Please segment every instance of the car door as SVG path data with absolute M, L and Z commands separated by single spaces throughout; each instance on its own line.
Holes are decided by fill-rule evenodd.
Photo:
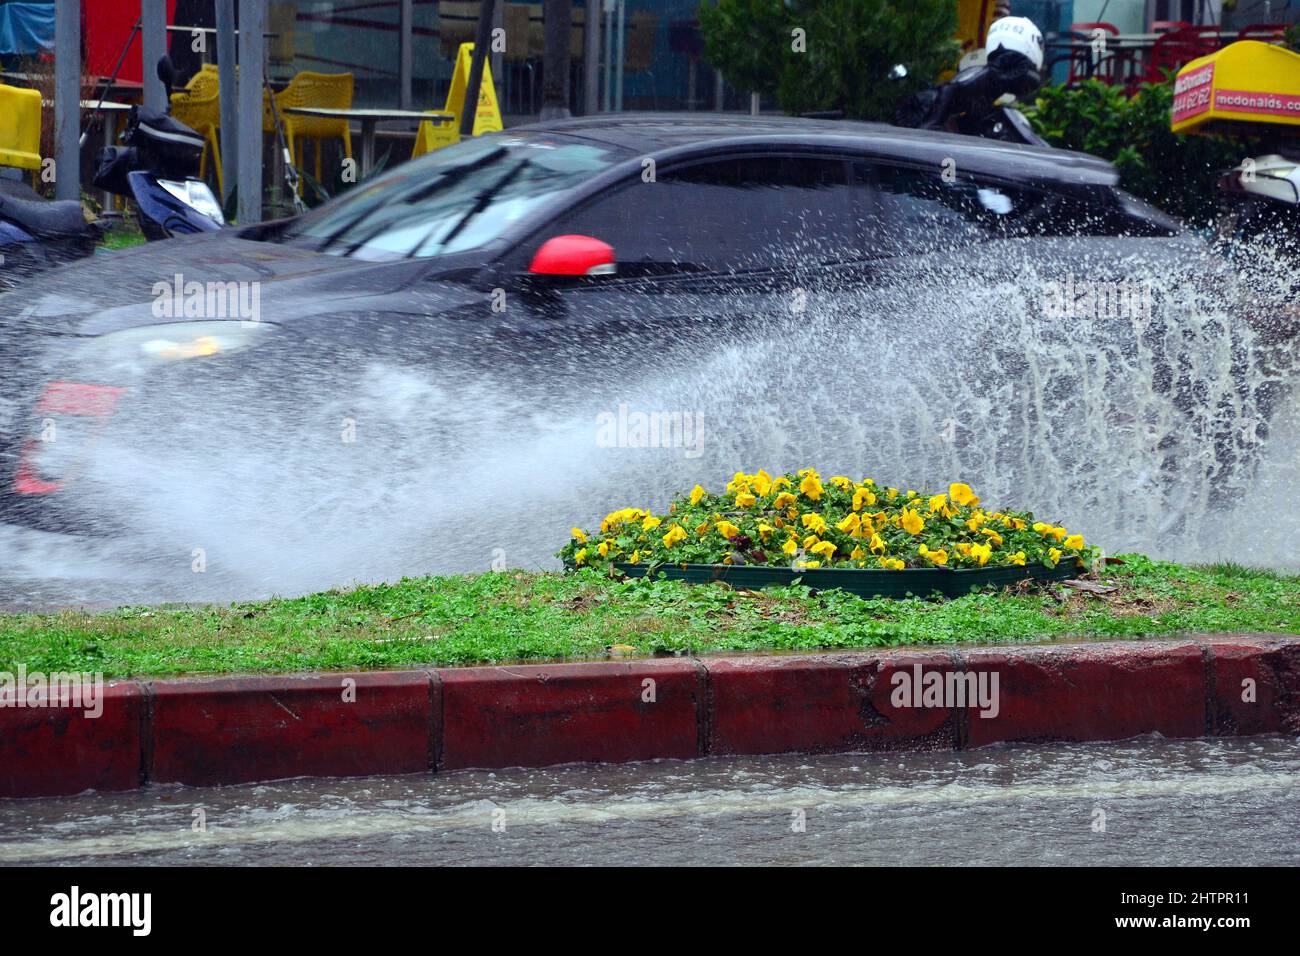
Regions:
M 550 237 L 577 234 L 600 239 L 613 247 L 617 274 L 548 285 L 525 296 L 531 325 L 542 335 L 562 330 L 571 347 L 584 348 L 630 337 L 689 346 L 752 333 L 757 326 L 798 309 L 801 292 L 827 277 L 831 266 L 864 257 L 858 220 L 858 192 L 849 183 L 847 157 L 835 154 L 771 150 L 698 158 L 634 178 L 557 218 L 519 250 L 518 268 L 522 268 Z

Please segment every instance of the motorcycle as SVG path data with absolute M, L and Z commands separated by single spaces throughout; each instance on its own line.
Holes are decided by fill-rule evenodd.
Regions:
M 1034 130 L 1023 114 L 1011 104 L 1015 99 L 1029 95 L 1041 85 L 1041 77 L 1029 59 L 1018 53 L 998 48 L 991 53 L 986 62 L 961 70 L 949 81 L 916 94 L 903 103 L 895 115 L 895 124 L 911 128 L 946 131 L 1027 145 L 1044 146 L 1048 145 Z
M 196 176 L 204 146 L 203 136 L 170 116 L 169 111 L 158 111 L 136 106 L 129 114 L 122 138 L 125 145 L 108 147 L 100 151 L 93 183 L 96 187 L 134 200 L 141 229 L 146 239 L 152 241 L 178 236 L 220 230 L 225 224 L 220 205 L 208 186 Z M 158 61 L 157 72 L 165 87 L 169 104 L 176 73 L 168 56 Z

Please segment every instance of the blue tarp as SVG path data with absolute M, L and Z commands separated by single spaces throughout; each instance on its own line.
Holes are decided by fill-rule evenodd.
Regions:
M 12 2 L 0 5 L 0 55 L 29 55 L 53 50 L 55 34 L 55 3 Z

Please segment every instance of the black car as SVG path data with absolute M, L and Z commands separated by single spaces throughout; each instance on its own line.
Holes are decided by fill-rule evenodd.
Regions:
M 411 447 L 401 415 L 434 416 L 449 456 L 482 421 L 455 410 L 492 404 L 526 415 L 640 376 L 689 366 L 705 350 L 752 340 L 755 330 L 800 319 L 809 301 L 842 301 L 861 311 L 864 290 L 913 289 L 923 274 L 987 283 L 1017 280 L 1029 262 L 1054 260 L 1052 275 L 1109 260 L 1120 273 L 1139 260 L 1174 263 L 1201 253 L 1177 222 L 1120 191 L 1113 167 L 1087 155 L 869 124 L 784 118 L 627 114 L 532 125 L 466 141 L 401 166 L 298 218 L 149 245 L 55 270 L 0 301 L 0 520 L 56 531 L 112 531 L 161 506 L 152 483 L 163 460 L 209 451 L 210 462 L 167 474 L 219 512 L 223 493 L 208 484 L 214 471 L 244 488 L 292 482 L 330 468 L 318 459 L 274 477 L 235 465 L 239 451 L 258 446 L 262 463 L 292 461 L 306 434 L 326 435 L 348 455 L 347 429 L 371 438 L 365 394 L 406 395 L 400 378 L 372 379 L 376 365 L 427 373 L 402 414 L 387 414 L 382 454 L 365 467 L 375 469 L 431 454 Z M 137 486 L 152 489 L 144 502 L 120 493 Z

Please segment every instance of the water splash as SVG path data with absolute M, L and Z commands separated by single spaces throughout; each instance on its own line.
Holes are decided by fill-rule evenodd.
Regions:
M 536 358 L 500 361 L 513 344 L 506 336 L 479 355 L 445 355 L 418 369 L 400 347 L 353 368 L 302 361 L 293 385 L 274 391 L 246 382 L 205 381 L 203 395 L 163 392 L 137 411 L 132 430 L 104 438 L 73 495 L 100 514 L 129 518 L 130 539 L 106 546 L 110 564 L 137 572 L 131 594 L 195 600 L 296 592 L 411 574 L 473 572 L 501 565 L 550 568 L 572 525 L 592 526 L 609 510 L 628 505 L 663 508 L 672 494 L 699 482 L 714 490 L 735 470 L 787 471 L 807 466 L 919 490 L 965 480 L 990 504 L 1032 509 L 1113 551 L 1136 550 L 1180 560 L 1298 566 L 1292 550 L 1299 433 L 1292 383 L 1292 262 L 1258 249 L 1226 272 L 1193 245 L 1179 267 L 1117 240 L 1102 258 L 1088 244 L 1037 239 L 1031 257 L 1002 242 L 964 259 L 935 255 L 901 262 L 882 285 L 833 289 L 797 280 L 732 301 L 682 297 L 670 333 L 655 346 L 638 337 L 634 315 L 614 334 L 567 330 Z M 1150 314 L 1050 317 L 1044 307 L 1044 282 L 1125 281 L 1151 288 Z M 629 413 L 682 413 L 703 420 L 701 447 L 609 447 L 598 423 L 622 407 Z M 58 581 L 67 569 L 55 563 L 34 574 Z M 193 572 L 194 549 L 202 549 L 207 567 Z

